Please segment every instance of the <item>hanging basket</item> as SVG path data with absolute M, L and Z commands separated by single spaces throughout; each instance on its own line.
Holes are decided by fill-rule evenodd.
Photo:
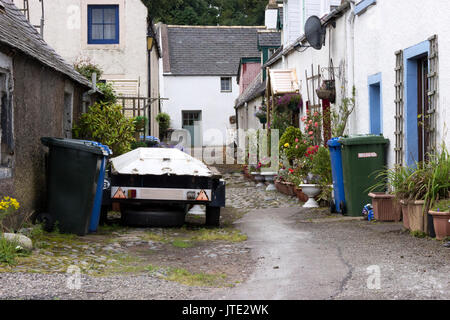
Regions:
M 330 101 L 331 103 L 335 103 L 336 97 L 335 80 L 324 80 L 323 84 L 322 84 L 321 88 L 315 90 L 319 99 L 325 100 L 325 99 Z

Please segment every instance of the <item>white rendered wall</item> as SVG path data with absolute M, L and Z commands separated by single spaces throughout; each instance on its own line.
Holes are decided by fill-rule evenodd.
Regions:
M 147 96 L 148 87 L 147 66 L 147 45 L 146 41 L 147 31 L 147 7 L 139 0 L 52 0 L 45 2 L 45 16 L 44 39 L 51 46 L 66 60 L 71 63 L 75 62 L 80 56 L 90 57 L 93 63 L 98 64 L 104 71 L 103 79 L 114 79 L 140 80 L 140 96 Z M 87 45 L 87 8 L 89 4 L 119 5 L 120 45 Z M 41 13 L 40 2 L 36 0 L 30 2 L 30 19 L 33 25 L 40 25 Z M 23 1 L 15 1 L 16 5 L 20 7 Z
M 411 47 L 425 41 L 434 34 L 438 34 L 439 54 L 439 92 L 439 107 L 437 112 L 438 128 L 437 144 L 445 140 L 448 147 L 450 140 L 448 133 L 448 128 L 450 124 L 450 112 L 448 108 L 450 100 L 449 90 L 450 86 L 450 39 L 448 35 L 448 14 L 450 10 L 450 1 L 442 0 L 429 1 L 425 6 L 422 0 L 378 0 L 376 4 L 355 19 L 355 81 L 358 97 L 358 109 L 352 123 L 355 132 L 367 133 L 369 129 L 369 111 L 368 76 L 381 72 L 382 78 L 382 97 L 383 113 L 382 122 L 383 134 L 391 141 L 388 157 L 388 162 L 391 167 L 395 161 L 394 149 L 395 145 L 395 102 L 395 52 Z
M 203 146 L 220 146 L 230 142 L 227 137 L 227 129 L 231 130 L 234 126 L 230 124 L 229 117 L 235 115 L 235 111 L 234 107 L 235 101 L 239 94 L 239 87 L 237 84 L 236 77 L 232 77 L 232 92 L 221 92 L 221 76 L 171 76 L 165 75 L 163 78 L 163 86 L 162 90 L 164 97 L 170 99 L 167 101 L 163 101 L 161 111 L 169 114 L 171 118 L 171 127 L 175 129 L 182 129 L 182 111 L 202 111 L 202 120 Z M 219 135 L 219 139 L 213 139 L 213 135 Z

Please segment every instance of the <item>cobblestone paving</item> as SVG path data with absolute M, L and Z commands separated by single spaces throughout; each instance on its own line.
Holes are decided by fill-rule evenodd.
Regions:
M 242 209 L 245 211 L 256 209 L 277 208 L 299 206 L 300 202 L 297 198 L 288 196 L 275 191 L 266 192 L 264 187 L 256 188 L 256 183 L 245 178 L 240 174 L 234 173 L 224 175 L 224 178 L 227 183 L 226 194 L 226 206 L 231 208 Z

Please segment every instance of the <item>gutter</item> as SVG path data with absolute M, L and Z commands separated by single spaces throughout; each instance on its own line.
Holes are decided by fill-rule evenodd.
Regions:
M 295 42 L 291 44 L 287 47 L 280 53 L 273 57 L 273 59 L 269 59 L 263 66 L 263 68 L 270 67 L 281 59 L 284 59 L 284 57 L 292 52 L 298 46 L 302 44 L 306 41 L 306 37 L 304 34 L 298 38 Z M 334 19 L 341 17 L 344 13 L 351 9 L 350 0 L 344 0 L 343 4 L 322 19 L 322 25 L 326 25 Z

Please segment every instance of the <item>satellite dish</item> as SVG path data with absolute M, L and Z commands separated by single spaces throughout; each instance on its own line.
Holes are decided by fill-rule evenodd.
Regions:
M 314 49 L 320 50 L 324 44 L 325 42 L 326 28 L 322 26 L 321 19 L 316 16 L 310 16 L 306 22 L 305 27 L 305 35 L 308 42 Z

